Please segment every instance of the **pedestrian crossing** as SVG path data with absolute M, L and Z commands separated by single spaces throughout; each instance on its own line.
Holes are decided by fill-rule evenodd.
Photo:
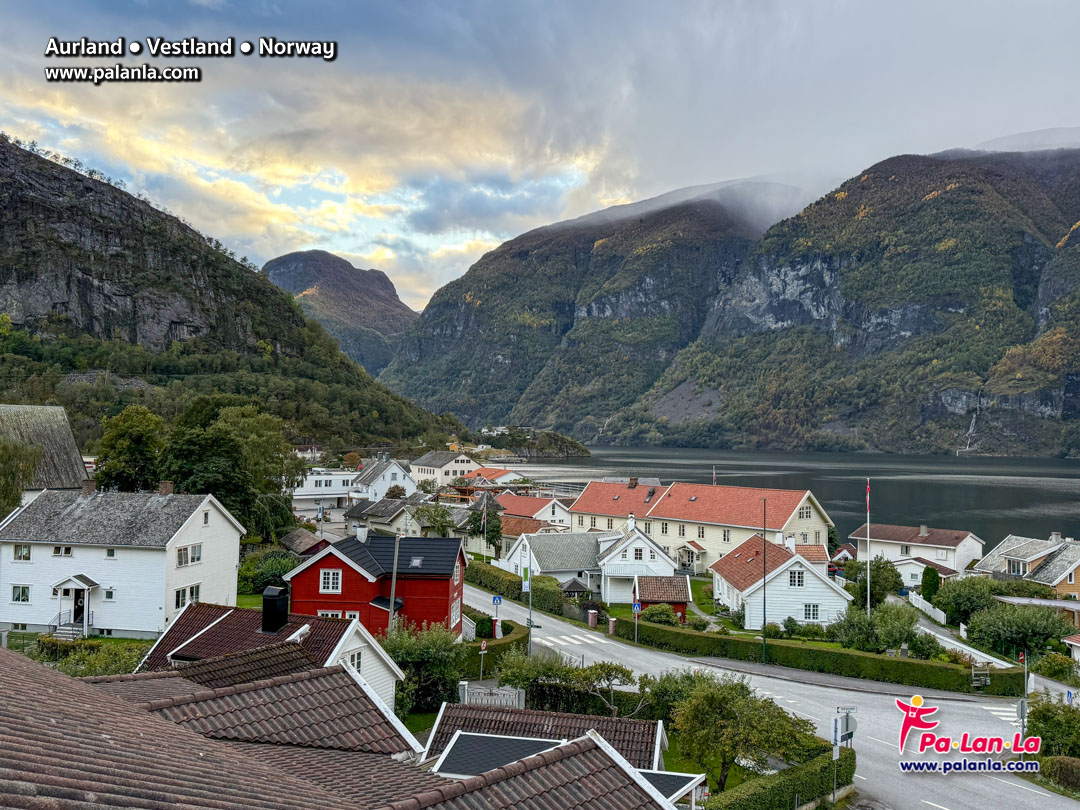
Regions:
M 536 636 L 533 640 L 542 645 L 554 648 L 566 646 L 572 646 L 585 644 L 589 645 L 596 644 L 605 645 L 615 643 L 597 634 L 566 634 L 568 635 L 550 636 L 542 637 Z
M 989 712 L 999 719 L 1004 721 L 1015 727 L 1019 728 L 1021 724 L 1016 715 L 1016 704 L 996 704 L 994 705 L 983 705 L 982 708 Z

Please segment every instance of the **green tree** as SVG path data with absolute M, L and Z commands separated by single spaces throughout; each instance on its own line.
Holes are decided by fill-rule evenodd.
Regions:
M 399 484 L 396 484 L 389 487 L 384 495 L 388 499 L 401 499 L 406 497 L 406 491 L 404 487 Z
M 143 491 L 155 488 L 159 481 L 159 461 L 164 440 L 165 426 L 164 420 L 143 405 L 130 405 L 117 415 L 103 420 L 103 431 L 97 463 L 96 482 L 102 489 L 115 489 L 127 492 Z
M 1047 689 L 1030 702 L 1027 718 L 1027 735 L 1041 737 L 1042 743 L 1040 754 L 1044 756 L 1057 756 L 1080 757 L 1080 708 L 1066 704 L 1063 695 L 1052 696 Z
M 888 649 L 899 649 L 902 645 L 911 643 L 917 633 L 918 614 L 914 608 L 906 604 L 898 604 L 884 603 L 872 612 L 871 621 L 877 636 L 880 645 Z
M 0 437 L 0 520 L 21 504 L 23 493 L 34 479 L 41 456 L 41 450 L 23 442 Z
M 892 562 L 880 556 L 873 559 L 870 564 L 870 574 L 871 578 L 870 589 L 871 608 L 881 605 L 888 595 L 896 593 L 903 585 L 902 579 Z M 866 610 L 866 563 L 858 560 L 847 560 L 844 566 L 844 577 L 849 582 L 848 590 L 854 596 L 854 605 Z
M 766 766 L 768 756 L 788 757 L 805 751 L 808 739 L 815 730 L 810 721 L 792 716 L 771 700 L 758 697 L 745 678 L 726 675 L 699 684 L 673 709 L 673 724 L 679 735 L 680 751 L 705 772 L 720 790 L 724 789 L 732 766 L 739 760 L 760 767 Z
M 522 689 L 527 689 L 530 685 L 540 682 L 570 684 L 571 674 L 575 668 L 568 665 L 562 657 L 554 651 L 543 648 L 534 649 L 534 654 L 530 656 L 523 645 L 514 647 L 500 659 L 497 672 L 497 677 L 500 684 Z
M 846 648 L 852 648 L 869 652 L 876 652 L 880 650 L 881 646 L 872 622 L 871 618 L 867 616 L 865 610 L 852 604 L 847 609 L 843 617 L 829 626 L 826 631 L 829 638 L 836 641 Z
M 968 623 L 975 613 L 993 607 L 997 602 L 994 598 L 994 585 L 990 580 L 979 577 L 965 577 L 961 579 L 951 579 L 943 582 L 933 600 L 934 606 L 944 611 L 950 624 Z
M 227 426 L 215 424 L 204 430 L 197 428 L 179 428 L 172 431 L 161 454 L 160 467 L 162 478 L 173 481 L 177 491 L 212 494 L 245 526 L 250 522 L 255 493 L 249 470 L 243 463 L 243 447 L 236 435 Z
M 569 676 L 570 685 L 597 697 L 605 706 L 613 717 L 619 716 L 620 708 L 614 697 L 615 690 L 634 689 L 637 685 L 637 679 L 632 670 L 625 666 L 607 661 L 599 661 L 585 667 L 572 669 Z M 643 695 L 634 710 L 624 715 L 626 717 L 634 717 L 647 703 L 648 699 L 647 695 Z
M 1072 624 L 1056 609 L 1027 605 L 996 603 L 993 607 L 980 611 L 972 616 L 967 628 L 968 636 L 975 643 L 985 645 L 1006 654 L 1042 649 L 1049 640 L 1057 641 L 1073 632 Z
M 283 491 L 295 488 L 302 480 L 306 471 L 304 461 L 294 453 L 284 434 L 284 422 L 278 417 L 261 411 L 254 405 L 222 408 L 214 424 L 225 426 L 238 438 L 243 449 L 242 459 L 257 493 L 281 495 Z
M 434 535 L 440 537 L 448 537 L 455 527 L 452 513 L 448 508 L 438 503 L 425 503 L 414 510 L 414 517 L 421 526 L 426 528 L 424 536 Z
M 475 511 L 470 514 L 467 525 L 467 530 L 470 536 L 475 537 L 484 536 L 485 544 L 493 548 L 493 555 L 495 559 L 501 559 L 502 541 L 502 524 L 498 509 L 490 508 L 486 512 L 486 522 L 482 511 Z
M 940 588 L 941 580 L 939 572 L 931 566 L 927 565 L 922 572 L 921 583 L 921 596 L 925 599 L 932 602 Z
M 420 626 L 397 623 L 381 640 L 382 646 L 405 674 L 404 689 L 398 688 L 412 704 L 407 706 L 399 702 L 397 709 L 399 715 L 407 714 L 412 708 L 418 711 L 436 711 L 444 701 L 455 701 L 458 683 L 465 673 L 467 648 L 458 642 L 458 636 L 441 624 Z

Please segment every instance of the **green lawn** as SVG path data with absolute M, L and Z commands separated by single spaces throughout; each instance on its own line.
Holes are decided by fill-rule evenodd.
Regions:
M 712 597 L 704 595 L 704 588 L 711 587 L 712 583 L 711 578 L 697 577 L 690 577 L 690 583 L 693 601 L 702 611 L 711 616 L 715 614 L 715 608 Z
M 261 609 L 262 605 L 262 595 L 258 594 L 241 594 L 237 596 L 237 606 L 244 608 L 254 608 Z
M 679 749 L 679 735 L 669 728 L 667 732 L 669 744 L 668 750 L 663 755 L 665 770 L 686 773 L 703 773 L 702 769 L 697 765 L 682 755 Z M 729 773 L 725 789 L 733 788 L 747 779 L 757 775 L 735 764 Z M 714 781 L 710 779 L 709 783 L 710 791 L 715 793 L 717 789 Z
M 413 712 L 406 716 L 402 721 L 405 726 L 413 733 L 417 733 L 425 731 L 433 727 L 437 716 L 437 712 Z

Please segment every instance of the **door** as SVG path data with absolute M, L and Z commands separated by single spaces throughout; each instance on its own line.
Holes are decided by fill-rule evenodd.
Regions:
M 83 620 L 85 608 L 85 590 L 81 589 L 73 589 L 73 602 L 72 621 L 77 624 L 81 624 Z

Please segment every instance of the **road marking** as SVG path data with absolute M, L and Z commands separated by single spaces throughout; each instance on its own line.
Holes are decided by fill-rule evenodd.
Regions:
M 894 749 L 895 745 L 893 744 L 869 735 L 866 735 L 868 739 L 870 739 Z
M 613 643 L 599 637 L 579 635 L 569 635 L 565 638 L 572 638 L 578 640 L 583 643 L 590 644 L 594 643 L 603 644 L 608 644 Z
M 812 715 L 793 709 L 788 709 L 790 711 L 816 721 L 821 722 L 820 719 Z
M 533 640 L 548 647 L 553 647 L 552 643 L 545 638 L 537 637 Z
M 1018 784 L 986 774 L 990 778 L 1008 785 L 1035 793 L 1041 796 L 1049 796 L 1049 794 L 1041 791 Z
M 574 642 L 565 640 L 564 638 L 556 636 L 552 636 L 548 638 L 552 642 L 561 646 L 570 645 L 576 643 Z
M 940 810 L 947 810 L 949 809 L 937 804 L 933 803 L 926 800 L 922 800 L 923 803 L 931 806 Z
M 854 776 L 859 779 L 866 781 L 867 779 L 867 777 L 862 776 L 856 773 Z

